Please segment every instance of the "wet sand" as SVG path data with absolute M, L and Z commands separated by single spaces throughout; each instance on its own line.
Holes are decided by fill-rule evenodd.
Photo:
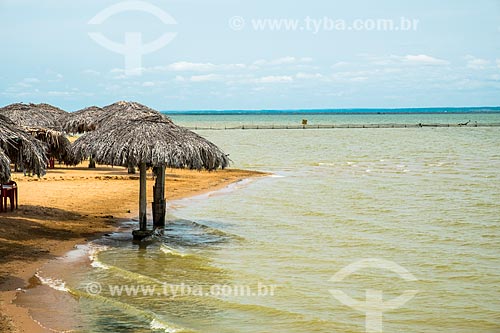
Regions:
M 41 179 L 34 177 L 25 177 L 21 174 L 14 174 L 13 178 L 19 185 L 19 210 L 0 214 L 0 332 L 44 332 L 42 328 L 29 317 L 28 309 L 15 306 L 11 303 L 16 298 L 17 288 L 25 288 L 39 267 L 48 260 L 62 255 L 75 246 L 114 230 L 121 219 L 137 219 L 139 183 L 139 175 L 128 175 L 126 168 L 101 166 L 96 169 L 88 169 L 84 164 L 75 168 L 57 167 Z M 168 200 L 183 198 L 222 188 L 239 180 L 265 175 L 257 172 L 231 169 L 212 172 L 168 169 L 166 180 L 166 195 Z M 151 207 L 153 179 L 152 174 L 148 172 L 148 212 Z

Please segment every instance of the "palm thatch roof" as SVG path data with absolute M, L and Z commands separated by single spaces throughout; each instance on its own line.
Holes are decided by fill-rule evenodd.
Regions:
M 63 132 L 37 127 L 23 127 L 23 129 L 29 133 L 36 138 L 36 139 L 45 143 L 48 145 L 48 156 L 56 159 L 63 162 L 68 165 L 76 165 L 80 161 L 77 161 L 73 153 L 71 143 L 67 137 L 65 136 Z
M 40 103 L 38 104 L 33 104 L 35 105 L 39 108 L 50 114 L 55 118 L 60 121 L 64 121 L 64 120 L 69 114 L 68 112 L 52 105 L 45 103 Z
M 63 129 L 68 133 L 82 133 L 92 131 L 97 128 L 97 121 L 106 111 L 106 110 L 97 106 L 92 106 L 70 113 L 63 125 Z
M 71 133 L 82 133 L 95 130 L 99 127 L 104 125 L 109 122 L 113 122 L 123 120 L 137 119 L 153 115 L 159 115 L 159 112 L 144 105 L 134 102 L 120 101 L 101 108 L 96 106 L 92 106 L 75 112 L 70 114 L 69 115 L 63 127 L 66 132 Z
M 82 160 L 92 155 L 96 161 L 103 164 L 124 166 L 145 164 L 149 167 L 163 166 L 175 168 L 203 169 L 212 170 L 219 168 L 226 168 L 229 164 L 229 157 L 214 144 L 195 133 L 174 124 L 170 119 L 151 109 L 146 108 L 142 118 L 130 119 L 123 117 L 114 121 L 108 121 L 97 130 L 93 132 L 86 133 L 73 144 L 75 155 Z M 133 103 L 127 107 L 136 112 L 139 104 Z M 143 116 L 149 112 L 151 115 Z
M 98 122 L 100 126 L 103 126 L 109 122 L 114 122 L 122 120 L 128 120 L 139 119 L 150 116 L 154 116 L 161 115 L 161 113 L 149 107 L 139 103 L 135 102 L 123 101 L 119 101 L 103 108 L 106 112 L 101 116 Z
M 32 104 L 16 103 L 0 108 L 0 114 L 8 118 L 19 126 L 24 126 L 39 127 L 61 131 L 62 131 L 62 126 L 68 114 L 64 111 L 48 104 Z
M 0 183 L 3 183 L 9 181 L 11 176 L 10 171 L 10 161 L 3 151 L 1 149 L 0 152 Z
M 11 161 L 23 169 L 30 171 L 39 176 L 45 174 L 45 169 L 47 164 L 46 149 L 47 148 L 45 144 L 38 140 L 22 129 L 18 127 L 9 119 L 1 115 L 0 116 L 0 148 Z

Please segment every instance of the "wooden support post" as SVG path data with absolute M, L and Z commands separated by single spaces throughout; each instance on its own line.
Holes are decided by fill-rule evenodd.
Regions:
M 128 166 L 128 174 L 135 174 L 136 172 L 134 165 L 130 164 Z
M 88 168 L 96 168 L 96 165 L 92 155 L 90 155 L 89 164 Z
M 154 167 L 154 172 L 156 177 L 155 184 L 153 188 L 153 192 L 154 200 L 152 205 L 153 211 L 153 224 L 154 228 L 163 227 L 165 226 L 166 207 L 165 192 L 165 166 Z
M 141 162 L 140 167 L 140 182 L 139 205 L 139 221 L 140 231 L 146 231 L 147 229 L 147 218 L 146 211 L 147 207 L 146 196 L 146 164 Z

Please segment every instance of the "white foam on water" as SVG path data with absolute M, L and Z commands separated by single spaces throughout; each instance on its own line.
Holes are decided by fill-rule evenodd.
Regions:
M 91 266 L 95 268 L 105 269 L 109 269 L 109 267 L 98 260 L 95 260 L 91 262 Z
M 285 178 L 285 177 L 284 175 L 276 174 L 272 174 L 267 177 L 274 178 Z
M 173 333 L 178 332 L 178 330 L 168 326 L 168 325 L 165 324 L 156 319 L 153 319 L 150 324 L 150 328 L 153 330 L 163 330 L 168 333 Z
M 39 321 L 30 316 L 31 319 L 35 322 L 41 327 L 45 330 L 52 332 L 59 333 L 65 333 L 76 332 L 73 330 L 56 330 L 45 326 Z
M 41 283 L 50 287 L 55 290 L 66 292 L 67 292 L 71 291 L 66 287 L 66 283 L 63 280 L 59 279 L 54 279 L 46 277 L 43 277 L 40 272 L 41 271 L 35 272 L 35 276 L 39 279 Z
M 86 245 L 76 245 L 74 249 L 66 253 L 63 257 L 57 258 L 59 260 L 63 260 L 67 261 L 72 262 L 78 261 L 85 257 L 87 252 L 88 252 L 88 246 Z
M 164 244 L 163 243 L 160 247 L 160 250 L 165 254 L 176 256 L 184 257 L 188 255 L 188 254 L 170 247 Z
M 92 244 L 94 243 L 89 243 L 88 250 L 88 256 L 92 267 L 97 268 L 105 269 L 109 269 L 109 267 L 100 261 L 99 261 L 97 257 L 100 252 L 104 251 L 109 249 L 109 247 L 100 245 Z

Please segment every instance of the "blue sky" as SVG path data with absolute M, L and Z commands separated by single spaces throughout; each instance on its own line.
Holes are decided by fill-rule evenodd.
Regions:
M 124 1 L 90 0 L 0 0 L 0 105 L 16 102 L 47 102 L 72 111 L 91 105 L 106 105 L 118 100 L 135 100 L 161 110 L 224 109 L 272 109 L 384 107 L 465 106 L 500 105 L 500 0 L 454 1 L 289 1 L 187 0 L 134 2 L 133 6 L 153 6 L 158 9 L 154 13 L 132 10 L 115 13 L 98 24 L 89 24 L 90 20 L 103 10 L 113 5 L 130 6 L 131 2 Z M 172 40 L 154 52 L 140 56 L 140 69 L 134 67 L 132 73 L 126 71 L 125 56 L 106 49 L 91 38 L 88 33 L 97 33 L 119 44 L 124 44 L 126 31 L 140 33 L 143 44 L 148 43 L 167 33 L 176 33 Z M 391 19 L 396 30 L 370 29 L 370 24 L 381 19 Z M 281 26 L 281 30 L 268 28 L 267 19 L 289 22 L 289 27 Z M 402 31 L 401 20 L 417 20 L 415 29 Z M 173 21 L 166 23 L 153 14 L 167 13 Z M 355 20 L 359 20 L 361 27 L 353 28 Z

